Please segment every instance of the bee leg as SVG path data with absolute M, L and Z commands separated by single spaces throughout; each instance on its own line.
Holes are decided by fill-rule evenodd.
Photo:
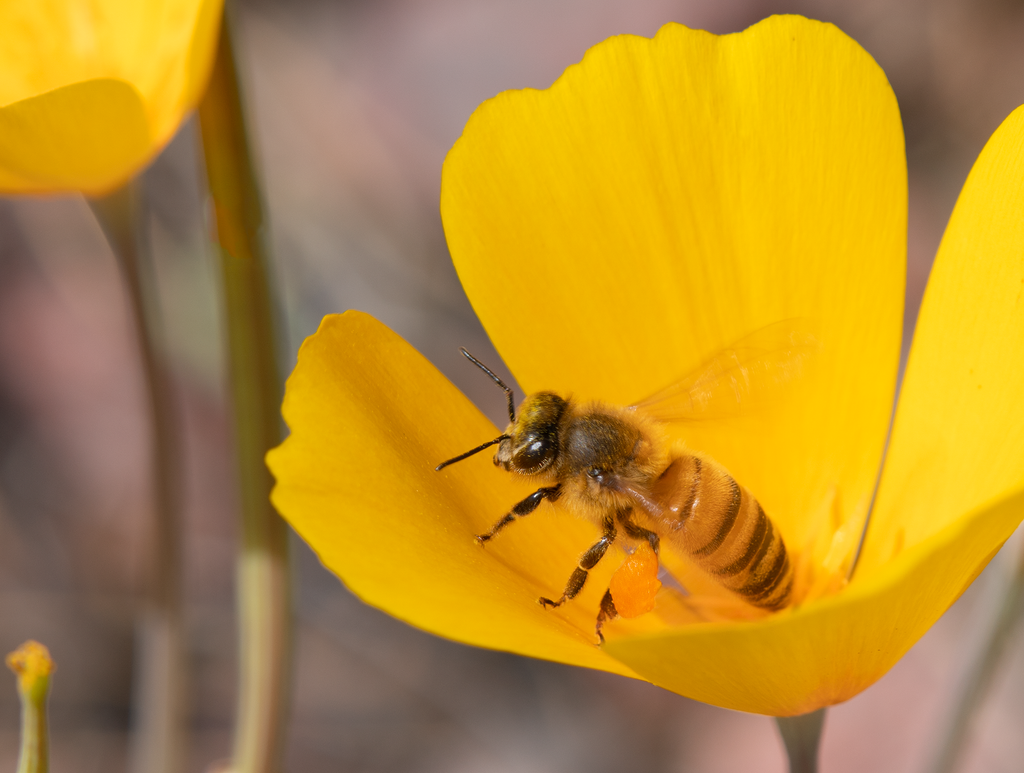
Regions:
M 618 616 L 610 590 L 607 590 L 602 598 L 600 609 L 596 622 L 595 631 L 598 637 L 600 644 L 603 644 L 605 640 L 602 632 L 602 628 L 605 622 L 615 619 Z
M 617 516 L 624 532 L 631 538 L 638 540 L 646 540 L 656 555 L 658 554 L 660 545 L 660 539 L 657 534 L 636 524 L 632 520 L 632 508 L 624 508 L 618 512 Z
M 518 517 L 522 517 L 533 512 L 545 498 L 553 502 L 559 498 L 561 485 L 559 484 L 554 486 L 541 488 L 518 503 L 490 529 L 487 533 L 476 536 L 477 542 L 481 544 L 491 539 L 502 529 Z
M 593 568 L 603 557 L 616 538 L 617 534 L 613 517 L 610 515 L 605 518 L 603 525 L 604 531 L 601 539 L 587 550 L 580 559 L 577 567 L 570 576 L 562 596 L 556 601 L 543 597 L 538 601 L 543 607 L 554 608 L 575 597 L 582 589 L 587 579 L 589 570 Z

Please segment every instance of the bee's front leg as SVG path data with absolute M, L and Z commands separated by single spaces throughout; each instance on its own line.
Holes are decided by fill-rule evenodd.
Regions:
M 604 531 L 601 539 L 588 549 L 581 557 L 577 567 L 569 578 L 562 596 L 556 601 L 542 597 L 539 601 L 543 606 L 552 608 L 557 607 L 566 601 L 575 597 L 582 589 L 588 576 L 588 572 L 602 559 L 609 547 L 615 540 L 617 535 L 614 518 L 610 513 L 604 520 L 603 525 Z
M 491 539 L 502 529 L 517 518 L 527 515 L 533 512 L 545 498 L 553 502 L 561 495 L 561 483 L 554 486 L 541 488 L 519 502 L 486 533 L 476 536 L 477 542 L 481 544 Z

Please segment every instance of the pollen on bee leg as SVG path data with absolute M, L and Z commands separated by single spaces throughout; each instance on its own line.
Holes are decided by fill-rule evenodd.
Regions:
M 634 618 L 653 610 L 657 593 L 663 584 L 658 580 L 659 564 L 657 555 L 648 543 L 642 543 L 614 573 L 609 584 L 609 588 L 618 615 L 625 618 Z

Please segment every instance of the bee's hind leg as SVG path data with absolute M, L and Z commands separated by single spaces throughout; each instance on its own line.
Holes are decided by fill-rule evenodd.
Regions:
M 660 543 L 660 538 L 656 533 L 640 526 L 633 522 L 632 517 L 632 508 L 624 508 L 616 514 L 626 535 L 633 539 L 647 541 L 650 546 L 656 555 L 659 553 Z
M 533 512 L 545 498 L 553 502 L 561 495 L 561 484 L 553 486 L 541 488 L 520 501 L 487 532 L 476 536 L 476 541 L 481 544 L 490 540 L 502 529 L 517 518 L 527 515 Z
M 638 525 L 632 519 L 633 511 L 632 507 L 622 507 L 615 515 L 627 537 L 634 540 L 647 542 L 656 556 L 659 552 L 660 538 L 656 533 Z M 605 623 L 615 619 L 619 616 L 609 587 L 602 598 L 598 615 L 596 620 L 595 631 L 601 645 L 605 640 L 602 630 Z
M 582 589 L 587 579 L 589 570 L 596 566 L 606 553 L 610 545 L 615 541 L 617 534 L 613 515 L 607 515 L 604 520 L 603 525 L 604 531 L 600 540 L 588 549 L 581 557 L 577 567 L 573 572 L 568 581 L 562 595 L 557 601 L 542 597 L 539 602 L 543 607 L 554 608 L 575 597 Z
M 602 629 L 605 622 L 615 619 L 618 615 L 612 596 L 610 588 L 608 589 L 602 598 L 599 612 L 596 622 L 595 631 L 601 645 L 605 640 Z

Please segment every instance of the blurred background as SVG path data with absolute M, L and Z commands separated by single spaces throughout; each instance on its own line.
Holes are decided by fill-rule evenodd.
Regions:
M 935 251 L 963 180 L 991 132 L 1024 98 L 1024 5 L 1018 0 L 801 1 L 737 0 L 247 0 L 235 6 L 253 138 L 261 161 L 291 366 L 295 350 L 325 314 L 355 308 L 370 312 L 408 339 L 500 424 L 502 399 L 457 353 L 463 344 L 488 363 L 500 363 L 466 301 L 448 257 L 438 212 L 441 163 L 475 105 L 504 89 L 547 86 L 589 47 L 614 33 L 652 35 L 668 20 L 720 33 L 739 31 L 771 13 L 794 12 L 835 23 L 862 44 L 887 72 L 903 111 L 910 173 L 909 269 L 906 326 L 909 336 Z M 114 259 L 82 199 L 0 200 L 0 648 L 5 653 L 30 636 L 48 643 L 59 665 L 51 700 L 54 772 L 114 771 L 127 769 L 134 624 L 146 563 L 144 548 L 152 511 L 145 398 L 126 299 Z M 783 771 L 784 757 L 772 720 L 703 706 L 640 682 L 461 646 L 423 634 L 361 604 L 295 539 L 298 581 L 296 686 L 286 766 L 289 771 L 441 772 Z M 191 742 L 188 770 L 198 772 L 229 755 L 236 666 L 233 598 L 235 494 L 222 358 L 216 262 L 207 243 L 195 128 L 190 122 L 144 176 L 186 470 L 186 588 Z M 922 770 L 947 705 L 991 610 L 993 593 L 1015 556 L 1001 556 L 935 628 L 879 684 L 827 714 L 822 766 L 826 773 Z M 1014 641 L 975 726 L 963 770 L 1019 771 L 1024 749 L 1024 642 Z M 15 769 L 19 709 L 12 678 L 0 694 L 0 770 Z

